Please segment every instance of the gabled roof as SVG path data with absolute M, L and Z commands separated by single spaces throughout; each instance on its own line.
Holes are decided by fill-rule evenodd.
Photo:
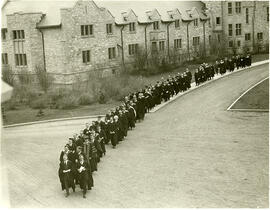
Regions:
M 136 0 L 131 1 L 127 0 L 95 0 L 95 3 L 99 6 L 104 7 L 111 11 L 112 14 L 115 18 L 116 23 L 121 24 L 125 23 L 124 19 L 122 15 L 123 12 L 128 12 L 131 8 L 138 18 L 139 23 L 143 23 L 152 22 L 148 17 L 146 11 L 152 11 L 156 9 L 160 15 L 162 21 L 167 21 L 171 20 L 170 15 L 169 17 L 168 11 L 173 11 L 176 9 L 178 9 L 183 19 L 190 20 L 190 19 L 186 13 L 186 10 L 193 8 L 191 7 L 196 7 L 200 11 L 204 4 L 199 1 L 179 1 L 161 0 L 157 1 L 153 0 Z
M 124 21 L 124 16 L 128 14 L 131 10 L 137 17 L 139 23 L 150 23 L 153 21 L 148 17 L 147 11 L 157 11 L 160 15 L 162 21 L 170 21 L 174 20 L 170 17 L 170 11 L 175 11 L 177 8 L 181 14 L 181 19 L 188 21 L 192 20 L 186 12 L 192 8 L 196 8 L 196 9 L 200 15 L 201 19 L 206 17 L 201 11 L 204 4 L 200 1 L 173 1 L 161 0 L 157 1 L 153 0 L 135 0 L 131 1 L 127 0 L 95 0 L 94 3 L 99 7 L 103 7 L 107 9 L 112 15 L 114 17 L 117 24 L 125 24 L 129 21 Z M 7 25 L 6 14 L 12 14 L 16 12 L 29 13 L 35 13 L 39 12 L 45 15 L 38 26 L 43 27 L 57 26 L 61 24 L 60 9 L 73 8 L 78 0 L 7 0 L 7 2 L 2 8 L 2 26 L 4 29 Z M 84 1 L 93 1 L 91 0 L 81 0 Z
M 50 0 L 9 0 L 6 4 L 2 9 L 2 26 L 3 28 L 7 27 L 7 22 L 6 15 L 16 13 L 14 12 L 31 13 L 35 13 L 39 12 L 46 15 L 42 21 L 42 25 L 50 26 L 59 25 L 61 24 L 60 9 L 65 8 L 72 8 L 75 4 L 77 0 L 54 0 L 56 1 Z

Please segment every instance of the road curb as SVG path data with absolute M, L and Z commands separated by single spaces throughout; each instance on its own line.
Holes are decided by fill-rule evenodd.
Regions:
M 150 113 L 154 113 L 170 103 L 174 101 L 180 97 L 194 90 L 210 83 L 217 80 L 233 74 L 239 72 L 243 71 L 244 70 L 258 66 L 268 63 L 269 63 L 269 60 L 263 60 L 265 61 L 260 61 L 252 64 L 251 66 L 237 70 L 236 70 L 232 72 L 225 72 L 227 73 L 221 76 L 219 75 L 214 77 L 214 79 L 208 81 L 198 86 L 195 85 L 195 83 L 194 81 L 191 85 L 191 88 L 188 90 L 175 96 L 168 101 L 156 107 L 149 112 Z
M 157 111 L 173 101 L 182 96 L 196 89 L 219 79 L 237 72 L 239 72 L 250 68 L 268 63 L 269 63 L 269 60 L 265 60 L 263 61 L 257 62 L 252 64 L 252 66 L 237 70 L 231 73 L 226 73 L 226 74 L 219 77 L 215 78 L 212 80 L 206 82 L 198 86 L 194 86 L 195 84 L 194 82 L 192 83 L 194 87 L 172 98 L 168 101 L 155 108 L 148 113 L 153 113 Z M 14 124 L 3 126 L 3 128 L 7 128 L 23 126 L 38 124 L 40 124 L 52 122 L 67 121 L 71 120 L 88 119 L 96 118 L 99 116 L 103 117 L 106 115 L 93 115 L 91 116 L 72 117 L 70 118 L 63 118 L 48 120 L 41 121 L 37 121 L 25 123 Z

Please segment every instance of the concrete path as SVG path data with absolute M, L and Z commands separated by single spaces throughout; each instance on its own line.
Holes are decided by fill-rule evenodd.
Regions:
M 82 207 L 86 208 L 95 207 L 219 207 L 268 207 L 268 155 L 269 151 L 268 140 L 268 113 L 227 112 L 227 107 L 242 93 L 257 82 L 268 76 L 269 65 L 267 64 L 233 74 L 210 83 L 179 98 L 157 112 L 148 114 L 143 122 L 136 125 L 136 129 L 129 132 L 128 138 L 113 151 L 109 145 L 107 156 L 102 159 L 97 171 L 93 175 L 95 183 L 94 189 L 87 194 L 87 199 L 83 199 L 80 190 L 66 198 L 61 190 L 57 173 L 59 154 L 68 137 L 84 127 L 85 120 L 65 122 L 59 122 L 21 127 L 7 128 L 3 130 L 2 145 L 4 164 L 8 172 L 9 194 L 10 202 L 12 207 Z

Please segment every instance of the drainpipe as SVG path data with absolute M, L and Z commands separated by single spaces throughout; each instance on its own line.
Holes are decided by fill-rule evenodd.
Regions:
M 42 43 L 43 57 L 44 70 L 46 73 L 46 59 L 45 54 L 44 39 L 44 35 L 41 29 L 37 29 L 40 31 L 42 39 Z
M 125 65 L 124 56 L 124 52 L 123 39 L 123 30 L 125 26 L 126 25 L 123 25 L 120 32 L 121 32 L 121 39 L 122 53 L 122 63 L 124 67 Z
M 189 27 L 188 27 L 191 22 L 188 22 L 187 25 L 187 44 L 188 56 L 189 62 L 190 60 L 190 50 L 189 47 L 190 49 L 189 44 Z
M 254 0 L 253 11 L 252 26 L 252 39 L 253 51 L 254 53 L 255 45 L 255 15 L 256 7 L 256 3 Z
M 147 27 L 148 25 L 146 23 L 145 30 L 145 51 L 147 55 Z
M 170 58 L 170 43 L 169 30 L 169 26 L 170 26 L 172 22 L 169 22 L 167 25 L 167 43 L 168 55 Z
M 205 27 L 206 21 L 204 21 L 203 24 L 203 31 L 204 45 L 204 53 L 206 56 L 206 48 L 205 35 Z

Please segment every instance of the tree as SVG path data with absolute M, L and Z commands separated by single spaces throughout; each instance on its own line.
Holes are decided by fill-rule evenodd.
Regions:
M 14 74 L 11 68 L 9 66 L 7 67 L 2 68 L 2 77 L 3 81 L 12 86 L 14 86 Z
M 51 85 L 53 81 L 53 80 L 52 76 L 47 73 L 42 67 L 38 66 L 36 66 L 35 69 L 36 74 L 37 78 L 37 80 L 42 90 L 46 93 Z

